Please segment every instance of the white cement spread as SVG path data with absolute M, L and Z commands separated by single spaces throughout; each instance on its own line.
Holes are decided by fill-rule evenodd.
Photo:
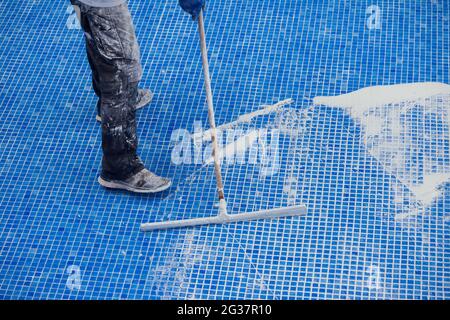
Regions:
M 314 104 L 321 104 L 325 105 L 352 109 L 352 112 L 361 114 L 371 108 L 384 105 L 400 103 L 408 101 L 414 101 L 437 95 L 450 94 L 450 85 L 442 83 L 432 82 L 425 82 L 421 83 L 401 84 L 392 85 L 367 87 L 353 92 L 337 96 L 318 96 L 313 99 Z
M 280 101 L 273 105 L 264 105 L 259 109 L 255 111 L 245 114 L 239 116 L 237 120 L 227 123 L 221 125 L 216 128 L 216 132 L 222 131 L 223 132 L 228 129 L 232 128 L 241 124 L 249 122 L 253 119 L 260 116 L 266 115 L 273 112 L 279 111 L 283 107 L 291 104 L 295 101 L 291 98 Z M 211 131 L 209 128 L 208 130 L 195 133 L 191 136 L 194 141 L 211 141 Z
M 399 84 L 395 85 L 367 87 L 350 93 L 337 96 L 319 96 L 314 98 L 314 104 L 344 109 L 350 114 L 353 119 L 361 125 L 363 133 L 362 139 L 370 154 L 378 160 L 388 172 L 394 175 L 425 207 L 430 205 L 441 193 L 439 186 L 450 180 L 450 155 L 445 143 L 450 137 L 450 86 L 443 83 L 425 82 L 423 83 Z M 394 192 L 397 203 L 402 203 L 406 195 Z M 407 213 L 399 213 L 395 220 L 411 216 Z

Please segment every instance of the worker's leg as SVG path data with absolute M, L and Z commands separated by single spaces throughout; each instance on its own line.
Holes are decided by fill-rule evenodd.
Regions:
M 108 185 L 108 186 L 143 192 L 160 191 L 163 186 L 170 186 L 170 181 L 156 176 L 141 175 L 138 182 L 132 178 L 142 171 L 146 171 L 142 162 L 137 155 L 137 144 L 135 112 L 134 103 L 136 99 L 138 83 L 141 79 L 142 73 L 140 62 L 140 54 L 130 14 L 126 4 L 108 8 L 94 8 L 79 3 L 73 0 L 80 7 L 81 15 L 81 22 L 86 38 L 87 50 L 91 65 L 97 73 L 96 85 L 100 95 L 100 112 L 102 120 L 102 142 L 103 154 L 101 179 L 107 183 L 126 182 L 125 188 L 121 185 Z M 132 190 L 133 183 L 139 184 L 139 190 Z M 151 183 L 145 181 L 151 178 Z

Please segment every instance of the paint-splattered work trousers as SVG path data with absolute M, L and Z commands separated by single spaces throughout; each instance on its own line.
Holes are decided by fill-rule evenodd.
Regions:
M 92 80 L 94 90 L 99 99 L 97 106 L 99 114 L 102 119 L 101 127 L 102 131 L 102 144 L 103 154 L 101 174 L 103 178 L 124 180 L 142 170 L 144 166 L 137 154 L 138 143 L 136 133 L 135 105 L 137 97 L 138 84 L 142 77 L 142 70 L 140 62 L 140 51 L 131 16 L 126 3 L 121 5 L 107 8 L 90 7 L 76 0 L 71 0 L 72 4 L 77 7 L 81 26 L 84 31 L 88 61 L 92 70 Z

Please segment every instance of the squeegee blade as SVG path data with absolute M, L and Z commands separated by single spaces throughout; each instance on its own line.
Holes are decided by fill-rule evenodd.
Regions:
M 170 221 L 163 222 L 147 223 L 141 224 L 141 231 L 148 231 L 168 229 L 177 228 L 216 224 L 222 224 L 255 220 L 264 219 L 269 219 L 290 217 L 306 215 L 308 209 L 303 205 L 299 205 L 297 206 L 293 206 L 252 212 L 246 213 L 223 215 L 219 215 L 212 217 L 190 219 Z

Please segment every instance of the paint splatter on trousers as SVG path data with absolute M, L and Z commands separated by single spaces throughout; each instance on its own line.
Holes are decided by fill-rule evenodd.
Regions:
M 89 64 L 92 70 L 92 81 L 94 90 L 99 99 L 97 106 L 98 111 L 102 119 L 102 147 L 103 151 L 102 168 L 102 177 L 108 179 L 126 179 L 143 169 L 144 165 L 137 155 L 138 140 L 136 133 L 135 104 L 138 96 L 138 84 L 142 77 L 142 70 L 140 60 L 140 51 L 131 16 L 126 3 L 121 5 L 107 8 L 90 7 L 76 0 L 71 0 L 73 5 L 79 8 L 79 19 L 85 35 L 87 56 Z

